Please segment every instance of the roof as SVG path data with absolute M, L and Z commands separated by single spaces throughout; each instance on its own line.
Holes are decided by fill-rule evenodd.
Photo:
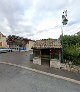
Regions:
M 32 49 L 37 48 L 37 49 L 50 48 L 62 48 L 61 44 L 59 39 L 41 39 L 43 40 L 38 40 L 35 42 L 33 47 L 32 48 Z
M 5 37 L 7 36 L 3 35 L 0 31 L 0 36 Z

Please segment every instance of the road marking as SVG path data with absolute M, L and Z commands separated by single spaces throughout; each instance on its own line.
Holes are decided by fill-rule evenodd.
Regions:
M 5 62 L 0 62 L 0 64 L 4 64 L 14 66 L 25 69 L 35 72 L 43 74 L 49 76 L 61 79 L 72 82 L 78 84 L 80 84 L 80 81 L 78 81 L 74 79 L 69 78 L 57 75 L 45 72 L 38 70 L 26 67 L 19 65 L 14 64 Z

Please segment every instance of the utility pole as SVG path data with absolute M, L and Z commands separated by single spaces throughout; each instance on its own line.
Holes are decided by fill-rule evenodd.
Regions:
M 68 21 L 67 16 L 67 10 L 64 10 L 62 17 L 62 22 L 63 26 L 67 24 Z M 62 54 L 61 59 L 61 63 L 64 63 L 64 53 L 63 48 L 64 50 L 63 43 L 63 28 L 61 26 L 62 34 L 61 38 L 62 50 Z

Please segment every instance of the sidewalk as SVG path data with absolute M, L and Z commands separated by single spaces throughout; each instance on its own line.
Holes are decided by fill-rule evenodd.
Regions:
M 65 77 L 73 79 L 80 81 L 80 73 L 76 73 L 69 71 L 61 69 L 51 68 L 47 66 L 39 65 L 33 64 L 33 63 L 29 61 L 30 62 L 26 62 L 26 63 L 22 65 L 26 67 L 27 67 L 38 70 L 42 71 L 53 74 Z

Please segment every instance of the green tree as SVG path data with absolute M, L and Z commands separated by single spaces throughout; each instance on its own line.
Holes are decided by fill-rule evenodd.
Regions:
M 9 35 L 7 39 L 8 46 L 9 45 L 17 45 L 22 46 L 23 44 L 23 38 L 18 36 L 12 35 L 13 36 Z
M 70 35 L 72 36 L 68 35 L 64 35 L 63 38 L 63 49 L 64 55 L 63 56 L 65 57 L 63 58 L 70 61 L 74 64 L 78 64 L 79 66 L 80 62 L 80 34 L 76 34 L 78 35 Z

